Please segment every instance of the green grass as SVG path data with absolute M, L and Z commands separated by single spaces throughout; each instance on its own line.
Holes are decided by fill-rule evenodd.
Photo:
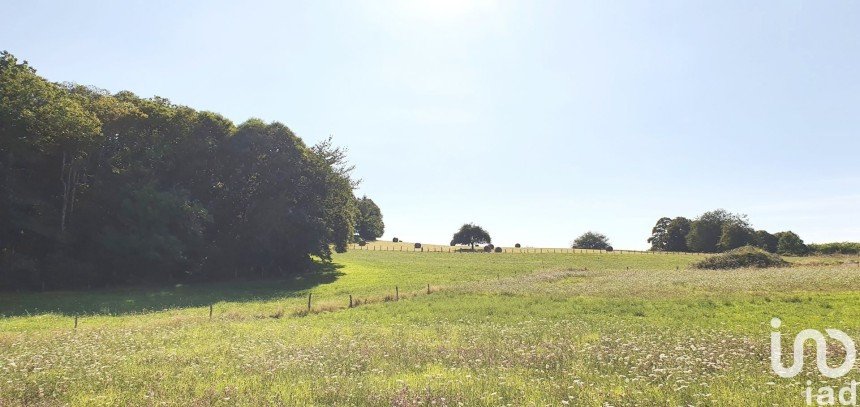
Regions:
M 782 269 L 696 270 L 689 267 L 702 256 L 686 255 L 611 254 L 433 253 L 352 251 L 335 257 L 336 266 L 297 279 L 74 292 L 0 293 L 0 405 L 266 405 L 563 405 L 757 405 L 801 405 L 805 379 L 819 379 L 810 362 L 796 379 L 780 379 L 769 372 L 769 320 L 780 316 L 786 335 L 808 328 L 838 327 L 856 338 L 860 332 L 860 270 L 851 258 L 790 259 L 796 266 Z M 307 314 L 307 293 L 313 294 L 313 310 Z M 362 305 L 347 309 L 349 294 Z M 393 301 L 395 285 L 400 289 L 400 301 Z M 208 319 L 208 304 L 214 304 L 213 320 Z M 72 329 L 75 314 L 80 316 L 78 330 Z

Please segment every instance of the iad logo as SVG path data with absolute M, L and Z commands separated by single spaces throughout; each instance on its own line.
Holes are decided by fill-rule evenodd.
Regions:
M 802 370 L 803 362 L 804 345 L 809 340 L 814 340 L 816 348 L 816 365 L 821 374 L 829 378 L 838 378 L 844 376 L 853 368 L 856 358 L 856 350 L 854 341 L 843 331 L 835 329 L 825 329 L 828 335 L 842 344 L 846 353 L 844 362 L 838 368 L 831 368 L 827 363 L 827 349 L 826 338 L 820 331 L 812 329 L 806 329 L 797 334 L 793 343 L 793 364 L 787 368 L 782 365 L 782 349 L 781 332 L 771 332 L 771 366 L 773 371 L 782 378 L 790 378 L 795 376 Z M 781 319 L 773 318 L 770 325 L 775 329 L 779 329 L 781 325 Z

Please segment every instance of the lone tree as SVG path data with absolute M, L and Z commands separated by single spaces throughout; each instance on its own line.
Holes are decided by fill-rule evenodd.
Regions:
M 382 214 L 380 209 L 371 198 L 363 197 L 357 200 L 357 206 L 359 211 L 356 230 L 362 238 L 369 241 L 373 241 L 380 237 L 384 232 L 384 226 Z
M 453 236 L 451 243 L 452 246 L 457 244 L 470 245 L 472 251 L 474 250 L 475 244 L 487 244 L 491 243 L 491 238 L 488 232 L 481 227 L 471 223 L 462 225 L 460 229 Z
M 597 232 L 590 231 L 583 234 L 576 239 L 575 240 L 572 248 L 595 249 L 604 250 L 610 247 L 608 239 L 605 235 Z

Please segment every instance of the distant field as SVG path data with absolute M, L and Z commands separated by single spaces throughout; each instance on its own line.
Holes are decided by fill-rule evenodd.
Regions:
M 688 267 L 702 256 L 605 253 L 461 254 L 355 250 L 335 256 L 335 266 L 297 279 L 80 292 L 0 293 L 0 405 L 398 405 L 466 406 L 477 405 L 803 405 L 802 390 L 807 378 L 819 379 L 811 364 L 795 379 L 779 379 L 769 371 L 769 320 L 779 316 L 787 333 L 809 328 L 838 327 L 856 339 L 860 333 L 860 268 L 852 257 L 795 258 L 793 268 L 764 270 L 700 271 Z M 350 293 L 358 307 L 347 309 Z M 74 316 L 79 315 L 79 329 L 73 330 Z M 312 308 L 306 311 L 309 292 Z
M 434 244 L 426 244 L 422 243 L 420 249 L 414 248 L 415 242 L 405 242 L 401 241 L 397 242 L 379 240 L 377 241 L 366 242 L 366 246 L 361 246 L 357 244 L 351 244 L 350 248 L 357 250 L 376 251 L 407 251 L 430 252 L 453 252 L 467 250 L 471 250 L 469 246 L 458 245 L 454 246 Z M 522 245 L 519 249 L 512 245 L 510 246 L 500 246 L 505 253 L 603 253 L 606 251 L 593 249 L 573 249 L 569 247 L 537 247 Z M 618 253 L 635 253 L 655 255 L 684 254 L 683 253 L 651 252 L 619 249 L 614 251 Z M 482 249 L 483 245 L 476 245 L 476 250 Z

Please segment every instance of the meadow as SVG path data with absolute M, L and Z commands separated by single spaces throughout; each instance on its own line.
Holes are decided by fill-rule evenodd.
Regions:
M 449 253 L 350 250 L 312 274 L 287 279 L 154 287 L 116 288 L 82 292 L 0 293 L 0 406 L 35 405 L 333 405 L 413 406 L 676 405 L 802 405 L 805 380 L 821 381 L 811 362 L 798 377 L 782 380 L 769 371 L 770 319 L 779 316 L 786 336 L 807 328 L 838 327 L 856 339 L 860 333 L 860 268 L 855 257 L 815 257 L 791 259 L 792 268 L 715 271 L 695 270 L 689 266 L 703 256 L 605 253 Z

